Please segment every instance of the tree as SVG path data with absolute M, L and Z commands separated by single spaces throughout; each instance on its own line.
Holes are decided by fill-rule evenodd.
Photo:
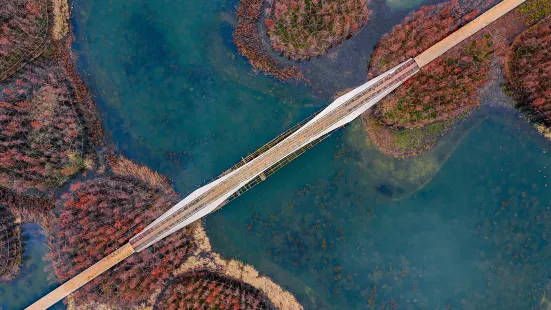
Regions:
M 181 275 L 173 279 L 165 286 L 153 309 L 160 309 L 174 310 L 185 309 L 230 309 L 234 310 L 243 309 L 275 309 L 261 291 L 241 281 L 234 279 L 206 270 L 200 270 Z
M 492 35 L 485 31 L 470 38 L 428 65 L 394 92 L 381 101 L 372 111 L 372 115 L 385 125 L 398 129 L 423 127 L 431 123 L 451 119 L 477 105 L 479 92 L 489 79 L 492 59 L 495 47 Z M 422 7 L 419 11 L 411 14 L 400 24 L 394 27 L 392 31 L 381 39 L 371 59 L 368 76 L 373 77 L 386 71 L 409 58 L 416 56 L 457 29 L 463 24 L 473 19 L 479 14 L 480 10 L 471 10 L 470 7 L 478 7 L 492 5 L 481 1 L 473 0 L 469 1 L 452 1 L 436 5 Z
M 531 112 L 535 120 L 541 120 L 551 125 L 551 17 L 548 17 L 518 36 L 511 47 L 507 58 L 506 75 L 513 91 L 515 91 L 519 100 L 519 106 L 528 108 Z
M 111 176 L 98 178 L 82 183 L 75 183 L 70 187 L 70 191 L 62 196 L 61 209 L 52 222 L 53 229 L 50 240 L 50 257 L 53 263 L 55 273 L 60 282 L 65 281 L 79 273 L 126 243 L 135 235 L 172 206 L 177 200 L 176 195 L 169 195 L 150 186 L 141 180 L 132 177 Z M 75 293 L 77 304 L 100 300 L 104 302 L 130 306 L 146 299 L 157 289 L 161 287 L 174 270 L 182 264 L 191 246 L 190 239 L 185 231 L 180 231 L 161 241 L 149 248 L 128 258 L 113 269 L 109 270 Z
M 0 206 L 0 282 L 12 280 L 19 272 L 22 261 L 21 227 L 13 214 L 8 209 L 1 205 Z

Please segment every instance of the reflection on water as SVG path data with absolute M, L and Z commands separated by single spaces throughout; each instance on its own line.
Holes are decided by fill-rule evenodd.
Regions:
M 13 280 L 7 283 L 0 283 L 0 309 L 10 310 L 13 309 L 23 309 L 53 289 L 57 285 L 48 283 L 48 276 L 45 270 L 47 262 L 42 259 L 47 253 L 47 245 L 46 238 L 38 225 L 34 224 L 22 224 L 23 233 L 22 237 L 24 241 L 23 263 L 21 269 L 21 274 Z M 64 304 L 60 303 L 50 309 L 65 309 Z

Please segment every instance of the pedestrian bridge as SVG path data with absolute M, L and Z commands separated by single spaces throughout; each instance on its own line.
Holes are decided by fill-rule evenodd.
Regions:
M 62 285 L 26 309 L 43 309 L 48 308 L 102 273 L 134 253 L 142 251 L 153 244 L 214 211 L 268 176 L 280 167 L 304 152 L 339 128 L 354 120 L 418 72 L 422 68 L 458 44 L 527 0 L 505 0 L 490 10 L 413 59 L 408 60 L 340 97 L 324 109 L 278 137 L 240 162 L 215 180 L 194 191 L 135 236 L 124 246 Z

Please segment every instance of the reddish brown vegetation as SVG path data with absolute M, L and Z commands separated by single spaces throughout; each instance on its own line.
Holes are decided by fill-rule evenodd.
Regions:
M 494 51 L 492 35 L 481 33 L 467 40 L 422 69 L 419 73 L 378 104 L 373 111 L 374 116 L 385 125 L 395 128 L 410 128 L 421 127 L 432 122 L 450 119 L 477 105 L 479 92 L 490 76 L 492 57 Z M 460 4 L 457 0 L 439 5 L 426 6 L 406 18 L 403 23 L 395 27 L 392 32 L 384 36 L 375 52 L 371 62 L 369 76 L 376 76 L 403 61 L 415 56 L 460 27 L 460 25 L 476 17 L 481 11 L 472 11 L 464 8 L 468 3 L 473 4 L 474 0 Z
M 64 202 L 60 213 L 53 221 L 50 256 L 54 264 L 56 277 L 62 282 L 74 276 L 126 243 L 133 236 L 172 206 L 176 198 L 154 189 L 137 179 L 125 177 L 104 177 L 83 183 L 72 183 L 69 192 L 63 195 Z M 164 282 L 178 266 L 182 264 L 190 247 L 190 243 L 186 233 L 182 231 L 174 234 L 154 246 L 132 256 L 116 267 L 100 276 L 79 290 L 75 296 L 78 304 L 97 301 L 125 306 L 147 299 L 157 289 L 163 286 Z
M 260 35 L 257 28 L 261 13 L 263 0 L 242 0 L 237 10 L 238 23 L 235 27 L 233 34 L 233 41 L 242 55 L 247 58 L 252 66 L 266 74 L 271 75 L 281 80 L 286 81 L 293 79 L 301 79 L 303 78 L 298 67 L 295 66 L 287 67 L 275 61 L 267 52 L 261 41 Z
M 265 22 L 272 47 L 277 51 L 294 60 L 302 60 L 325 54 L 329 48 L 340 43 L 354 34 L 367 22 L 369 14 L 367 7 L 367 0 L 274 0 L 266 12 Z
M 509 80 L 511 87 L 519 96 L 519 104 L 523 107 L 527 107 L 534 112 L 534 119 L 541 120 L 551 124 L 551 17 L 548 17 L 519 36 L 511 47 L 507 61 L 507 65 L 506 74 Z
M 5 79 L 23 66 L 29 61 L 40 54 L 44 49 L 48 31 L 48 25 L 47 0 L 0 0 L 0 81 Z
M 84 147 L 83 127 L 71 96 L 70 85 L 64 77 L 63 70 L 54 66 L 34 66 L 23 74 L 19 74 L 5 84 L 0 95 L 0 126 L 2 130 L 0 134 L 0 185 L 21 192 L 31 188 L 43 189 L 62 185 L 71 176 L 93 163 L 84 159 L 83 151 Z
M 473 19 L 480 13 L 480 9 L 483 9 L 491 5 L 493 1 L 472 0 L 462 1 L 455 0 L 436 5 L 425 6 L 406 17 L 402 23 L 394 27 L 391 32 L 382 37 L 374 53 L 370 65 L 370 74 L 376 76 L 384 72 L 398 64 L 408 59 L 418 55 L 456 30 L 460 28 L 460 26 Z M 478 8 L 473 11 L 473 7 Z
M 6 207 L 13 214 L 24 222 L 34 222 L 40 224 L 43 228 L 47 228 L 49 215 L 54 206 L 54 200 L 50 198 L 37 197 L 28 195 L 22 195 L 8 189 L 0 187 L 0 204 Z
M 90 96 L 87 88 L 76 71 L 73 58 L 70 52 L 71 48 L 72 33 L 65 42 L 58 42 L 55 55 L 58 59 L 65 70 L 67 79 L 70 81 L 76 103 L 78 103 L 80 113 L 82 114 L 84 123 L 85 123 L 87 139 L 91 142 L 93 146 L 98 146 L 103 145 L 103 129 L 101 123 L 97 118 L 95 105 Z
M 182 275 L 173 280 L 166 286 L 157 303 L 154 309 L 167 309 L 171 310 L 186 309 L 228 309 L 232 310 L 247 309 L 274 309 L 259 290 L 241 281 L 235 280 L 219 274 L 207 271 L 199 271 Z
M 110 156 L 109 163 L 114 173 L 121 176 L 135 177 L 141 180 L 146 183 L 153 188 L 160 189 L 167 194 L 171 195 L 175 195 L 175 193 L 169 182 L 168 178 L 158 173 L 153 171 L 147 167 L 139 165 L 127 159 L 122 155 L 118 157 Z
M 11 280 L 18 274 L 22 260 L 21 229 L 19 224 L 9 210 L 0 204 L 0 282 Z

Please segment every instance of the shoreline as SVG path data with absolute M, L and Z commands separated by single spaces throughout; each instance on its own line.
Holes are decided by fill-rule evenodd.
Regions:
M 25 65 L 30 66 L 41 57 L 60 64 L 65 71 L 70 84 L 75 106 L 84 125 L 86 145 L 84 154 L 92 154 L 94 165 L 83 173 L 104 175 L 108 168 L 120 175 L 131 175 L 137 173 L 139 179 L 147 179 L 164 191 L 174 193 L 166 178 L 159 175 L 145 167 L 139 166 L 128 160 L 125 163 L 127 170 L 122 165 L 117 168 L 115 152 L 105 142 L 97 108 L 88 89 L 78 73 L 75 66 L 78 57 L 72 47 L 74 40 L 73 26 L 70 21 L 69 3 L 64 0 L 49 0 L 48 4 L 49 10 L 48 14 L 54 17 L 53 23 L 48 25 L 48 39 L 52 41 L 43 51 L 53 51 L 47 55 L 42 52 Z M 220 273 L 257 288 L 265 293 L 270 302 L 282 309 L 303 309 L 291 293 L 284 290 L 268 278 L 258 275 L 257 271 L 251 266 L 243 264 L 237 261 L 224 259 L 210 247 L 210 242 L 201 223 L 196 223 L 193 227 L 197 230 L 192 233 L 199 245 L 193 254 L 187 255 L 184 265 L 177 267 L 178 273 L 171 274 L 170 278 L 189 272 L 197 271 L 198 266 L 204 270 Z M 2 203 L 13 209 L 24 222 L 35 222 L 43 228 L 48 238 L 52 238 L 52 212 L 59 207 L 51 205 L 53 197 L 58 197 L 70 187 L 78 183 L 80 178 L 73 177 L 62 186 L 43 190 L 38 196 L 28 193 L 17 193 L 7 189 L 2 189 Z M 41 204 L 48 198 L 50 207 L 45 210 L 36 210 L 28 206 L 18 207 L 21 203 Z M 140 309 L 153 307 L 158 292 L 150 296 L 142 296 L 149 300 L 148 305 L 140 304 L 133 308 Z M 90 308 L 119 308 L 117 304 L 97 305 L 90 304 Z M 74 308 L 75 304 L 74 299 L 69 295 L 69 309 Z M 26 69 L 22 67 L 16 73 Z M 235 268 L 242 271 L 237 274 Z M 207 256 L 212 260 L 205 260 Z

